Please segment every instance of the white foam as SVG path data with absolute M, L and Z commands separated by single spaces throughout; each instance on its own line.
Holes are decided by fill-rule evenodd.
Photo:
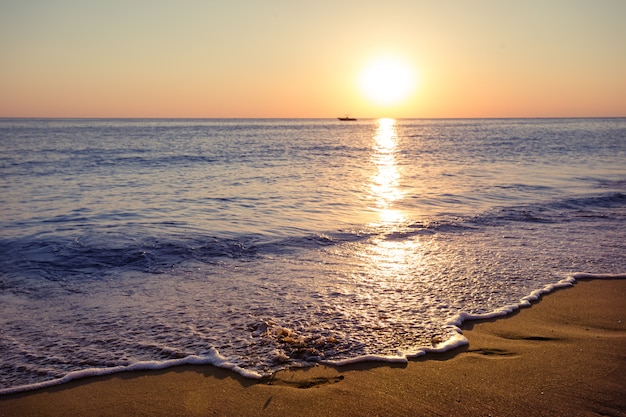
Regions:
M 459 347 L 468 345 L 470 343 L 465 336 L 464 336 L 459 328 L 455 328 L 456 332 L 454 332 L 450 338 L 439 344 L 437 344 L 431 348 L 423 348 L 422 350 L 424 354 L 431 353 L 442 353 Z M 411 357 L 422 356 L 420 355 L 411 355 Z
M 618 274 L 601 274 L 581 273 L 577 273 L 572 275 L 572 276 L 575 280 L 584 279 L 626 279 L 626 273 Z
M 133 371 L 140 371 L 159 370 L 182 365 L 212 365 L 217 367 L 231 370 L 238 373 L 247 378 L 256 379 L 262 378 L 262 375 L 242 368 L 229 361 L 218 352 L 215 348 L 211 348 L 207 354 L 202 356 L 194 355 L 188 356 L 184 358 L 162 361 L 144 361 L 138 362 L 125 366 L 119 366 L 104 368 L 92 368 L 71 372 L 60 378 L 22 386 L 0 389 L 0 395 L 3 395 L 46 388 L 57 385 L 63 384 L 74 380 L 97 376 L 103 376 L 117 373 Z

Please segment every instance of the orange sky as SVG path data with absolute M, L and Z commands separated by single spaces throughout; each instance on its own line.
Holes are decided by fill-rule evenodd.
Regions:
M 536 117 L 626 116 L 626 1 L 535 0 L 529 1 L 398 1 L 374 2 L 352 1 L 228 1 L 56 0 L 4 0 L 0 5 L 0 117 L 333 117 L 349 113 L 357 117 Z M 378 106 L 362 92 L 357 79 L 367 63 L 379 56 L 396 56 L 409 65 L 417 81 L 412 94 L 404 102 Z

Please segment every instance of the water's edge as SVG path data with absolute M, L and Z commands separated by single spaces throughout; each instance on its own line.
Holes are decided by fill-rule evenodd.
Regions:
M 540 289 L 532 292 L 517 303 L 502 307 L 487 313 L 474 315 L 465 313 L 460 313 L 447 323 L 447 328 L 453 332 L 453 336 L 447 340 L 429 347 L 423 346 L 411 355 L 399 356 L 386 356 L 368 355 L 335 361 L 330 360 L 317 362 L 320 364 L 337 367 L 363 362 L 375 362 L 406 363 L 411 359 L 434 353 L 443 353 L 469 344 L 468 339 L 463 335 L 462 326 L 465 322 L 500 318 L 504 318 L 524 307 L 530 307 L 534 302 L 539 302 L 542 296 L 549 294 L 558 289 L 570 287 L 580 280 L 613 279 L 626 279 L 626 273 L 616 274 L 604 274 L 582 273 L 572 273 L 556 283 L 547 285 Z M 264 375 L 244 369 L 227 360 L 215 348 L 211 348 L 208 354 L 203 356 L 193 355 L 182 358 L 163 361 L 143 361 L 124 366 L 85 369 L 68 373 L 64 377 L 32 384 L 0 389 L 0 396 L 20 393 L 44 389 L 81 379 L 134 371 L 148 371 L 161 370 L 186 365 L 210 365 L 220 368 L 230 370 L 245 378 L 259 380 L 269 378 L 272 374 Z M 301 368 L 301 365 L 291 369 Z

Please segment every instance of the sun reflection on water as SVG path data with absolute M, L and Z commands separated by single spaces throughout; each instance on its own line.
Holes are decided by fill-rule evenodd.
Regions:
M 381 292 L 390 291 L 378 301 L 381 307 L 389 302 L 402 306 L 402 299 L 407 296 L 406 289 L 424 267 L 423 262 L 426 249 L 418 236 L 412 233 L 405 212 L 395 206 L 404 198 L 404 193 L 401 189 L 402 172 L 398 162 L 400 151 L 396 127 L 398 123 L 393 119 L 380 119 L 379 124 L 374 134 L 370 159 L 375 168 L 369 184 L 370 196 L 373 203 L 371 208 L 377 212 L 377 220 L 371 224 L 379 232 L 357 252 L 362 268 L 359 280 L 365 280 L 375 284 Z M 389 315 L 394 308 L 390 306 Z
M 417 347 L 430 345 L 432 336 L 439 333 L 435 328 L 431 333 L 416 329 L 427 325 L 422 322 L 417 325 L 414 318 L 425 315 L 421 310 L 426 296 L 430 266 L 432 245 L 428 235 L 419 233 L 420 229 L 411 225 L 409 212 L 397 207 L 405 196 L 402 186 L 401 144 L 398 139 L 397 122 L 393 119 L 380 119 L 373 136 L 370 157 L 374 170 L 368 181 L 370 209 L 376 213 L 376 220 L 370 224 L 372 234 L 367 240 L 348 246 L 348 256 L 354 257 L 348 280 L 342 282 L 337 293 L 349 294 L 341 308 L 344 314 L 362 322 L 362 329 L 369 329 L 377 336 L 370 342 L 375 346 L 379 344 L 382 337 L 396 346 L 399 355 L 414 352 Z M 369 335 L 363 334 L 366 341 Z
M 405 220 L 401 211 L 394 208 L 394 203 L 402 199 L 403 195 L 399 188 L 399 183 L 401 176 L 397 165 L 396 156 L 398 152 L 396 125 L 396 120 L 386 118 L 379 120 L 379 126 L 374 136 L 374 143 L 371 156 L 371 160 L 376 167 L 377 171 L 372 177 L 370 187 L 372 199 L 375 201 L 375 208 L 379 214 L 379 221 L 384 225 L 391 225 L 400 223 Z

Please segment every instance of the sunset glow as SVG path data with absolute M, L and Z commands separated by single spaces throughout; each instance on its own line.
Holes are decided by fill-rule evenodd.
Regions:
M 271 2 L 198 2 L 185 0 L 174 3 L 50 1 L 38 0 L 7 0 L 0 7 L 0 48 L 3 64 L 0 73 L 0 117 L 274 117 L 331 118 L 348 113 L 358 118 L 465 117 L 556 117 L 626 116 L 626 59 L 622 43 L 626 36 L 626 2 L 569 2 L 564 0 L 515 2 L 410 2 L 393 0 L 382 8 L 377 3 L 319 1 L 296 5 Z

